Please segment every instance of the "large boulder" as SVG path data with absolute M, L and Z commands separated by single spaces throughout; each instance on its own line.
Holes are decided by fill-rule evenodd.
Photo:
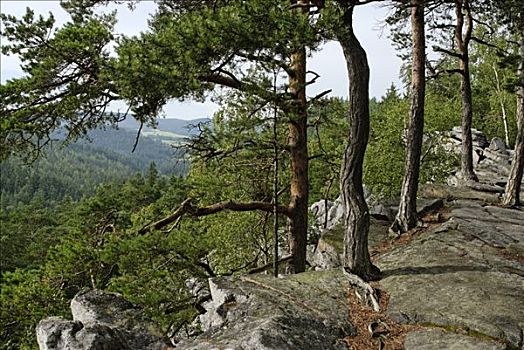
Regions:
M 62 318 L 52 317 L 42 320 L 37 327 L 37 339 L 41 350 L 164 350 L 172 348 L 168 339 L 163 337 L 158 327 L 153 321 L 146 317 L 141 310 L 123 298 L 120 294 L 104 292 L 99 290 L 86 290 L 77 294 L 71 302 L 71 309 L 74 320 L 66 320 Z
M 489 146 L 488 149 L 494 152 L 497 152 L 503 154 L 508 154 L 508 152 L 506 148 L 506 146 L 503 140 L 497 137 L 494 137 L 491 141 Z
M 330 230 L 334 227 L 338 225 L 342 222 L 344 214 L 344 210 L 340 196 L 334 201 L 323 199 L 312 204 L 310 208 L 314 222 L 315 230 L 321 233 Z
M 201 316 L 205 332 L 193 340 L 188 340 L 177 344 L 177 350 L 206 350 L 219 349 L 242 350 L 246 349 L 261 350 L 326 350 L 348 349 L 343 340 L 345 336 L 353 334 L 354 330 L 348 318 L 347 289 L 347 282 L 340 271 L 325 271 L 321 272 L 308 272 L 296 275 L 286 275 L 281 278 L 276 278 L 266 275 L 253 275 L 238 277 L 226 277 L 210 279 L 210 288 L 213 300 L 206 305 L 207 313 Z
M 473 128 L 471 130 L 473 147 L 475 147 L 483 149 L 489 146 L 489 142 L 485 134 L 480 131 Z M 455 126 L 457 127 L 453 127 L 449 134 L 451 138 L 460 141 L 462 140 L 462 131 L 460 126 Z
M 316 270 L 326 270 L 339 267 L 342 265 L 343 253 L 343 244 L 344 230 L 343 226 L 340 224 L 333 227 L 329 230 L 324 231 L 317 243 L 309 252 L 308 250 L 307 260 L 312 267 Z
M 344 249 L 344 240 L 345 228 L 341 221 L 327 229 L 321 230 L 321 234 L 317 244 L 312 248 L 308 250 L 307 260 L 312 267 L 316 270 L 326 270 L 336 268 L 342 265 Z M 389 240 L 388 235 L 389 227 L 393 218 L 393 213 L 397 212 L 398 204 L 393 205 L 387 204 L 374 204 L 375 212 L 371 215 L 368 236 L 368 246 L 372 251 Z M 443 200 L 427 199 L 419 199 L 417 202 L 417 210 L 420 216 L 424 216 L 430 214 L 439 209 L 443 206 Z M 383 212 L 376 209 L 383 207 Z M 335 208 L 337 204 L 333 204 L 331 208 Z M 373 204 L 373 200 L 369 199 Z
M 41 350 L 56 350 L 60 349 L 67 350 L 131 350 L 133 349 L 128 342 L 125 334 L 119 330 L 105 325 L 95 324 L 84 326 L 81 322 L 66 320 L 60 317 L 50 317 L 41 321 L 37 327 L 37 337 L 39 346 Z

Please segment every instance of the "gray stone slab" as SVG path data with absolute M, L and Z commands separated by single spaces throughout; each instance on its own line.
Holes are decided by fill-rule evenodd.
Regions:
M 449 332 L 437 329 L 426 329 L 409 333 L 406 337 L 404 347 L 405 350 L 502 350 L 506 349 L 506 345 L 493 341 L 471 336 Z
M 211 326 L 207 331 L 193 340 L 180 342 L 176 348 L 185 350 L 222 349 L 241 350 L 248 349 L 271 350 L 326 350 L 347 349 L 343 341 L 344 337 L 355 332 L 349 321 L 349 307 L 347 303 L 347 281 L 339 270 L 335 271 L 309 272 L 276 279 L 266 275 L 252 275 L 239 278 L 217 278 L 211 280 L 211 291 L 214 302 L 210 307 L 203 323 Z M 206 319 L 214 319 L 208 323 Z
M 522 344 L 522 329 L 524 325 L 522 313 L 524 309 L 524 302 L 522 297 L 524 289 L 524 278 L 514 275 L 482 271 L 468 271 L 464 268 L 458 267 L 434 267 L 416 270 L 406 271 L 404 275 L 398 275 L 389 277 L 380 283 L 390 295 L 390 303 L 388 309 L 388 313 L 393 320 L 403 323 L 432 324 L 470 329 L 494 338 L 506 340 L 516 347 Z
M 473 217 L 481 218 L 490 216 L 483 207 L 471 204 L 451 213 L 463 217 L 467 216 L 471 221 L 455 217 L 439 228 L 426 232 L 405 246 L 401 246 L 380 257 L 377 263 L 385 275 L 380 283 L 390 296 L 388 314 L 396 321 L 405 323 L 428 324 L 469 329 L 484 335 L 509 342 L 512 346 L 519 348 L 523 344 L 524 311 L 524 267 L 521 261 L 503 253 L 512 253 L 507 249 L 501 249 L 489 239 L 506 244 L 501 237 L 508 237 L 498 226 L 507 227 L 503 220 L 497 223 L 490 221 L 472 221 Z M 514 247 L 516 243 L 510 243 L 507 247 Z M 510 236 L 507 241 L 514 240 Z
M 453 218 L 457 219 L 458 229 L 474 236 L 495 247 L 506 248 L 511 244 L 524 241 L 524 211 L 520 210 L 491 206 L 481 206 L 458 201 L 454 203 L 450 214 Z
M 496 219 L 503 222 L 504 222 L 522 226 L 522 233 L 524 237 L 524 211 L 516 209 L 505 208 L 493 206 L 486 206 L 485 209 L 486 212 Z

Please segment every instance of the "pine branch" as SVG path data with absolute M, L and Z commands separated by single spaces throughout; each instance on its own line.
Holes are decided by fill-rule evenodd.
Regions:
M 213 73 L 215 74 L 204 75 L 200 77 L 201 80 L 207 82 L 221 85 L 239 90 L 242 89 L 244 84 L 236 78 L 231 76 L 231 75 L 226 76 L 222 74 L 217 73 Z
M 497 52 L 505 54 L 506 53 L 503 49 L 496 45 L 490 43 L 482 39 L 472 35 L 471 40 L 476 42 L 482 45 L 484 45 L 495 49 Z
M 269 202 L 261 202 L 257 201 L 249 202 L 239 202 L 229 201 L 221 202 L 205 207 L 195 207 L 192 203 L 192 199 L 188 198 L 182 202 L 180 206 L 170 215 L 151 224 L 146 225 L 137 232 L 140 234 L 145 234 L 153 229 L 158 230 L 174 222 L 179 218 L 186 214 L 187 214 L 193 217 L 198 217 L 210 215 L 226 210 L 241 212 L 257 210 L 267 212 L 273 212 L 274 208 L 273 204 Z M 289 209 L 284 206 L 277 206 L 278 213 L 288 216 L 290 215 Z
M 318 100 L 332 92 L 332 89 L 328 89 L 330 90 L 326 90 L 313 97 L 309 99 L 308 104 L 312 103 L 317 100 Z
M 435 52 L 438 52 L 446 54 L 450 56 L 458 58 L 462 58 L 462 56 L 461 54 L 454 51 L 449 50 L 436 45 L 432 47 Z
M 265 271 L 273 266 L 273 262 L 271 262 L 264 265 L 250 269 L 247 273 L 248 274 L 253 274 Z M 288 255 L 279 259 L 278 262 L 281 263 L 288 261 L 289 261 L 292 259 L 292 255 Z

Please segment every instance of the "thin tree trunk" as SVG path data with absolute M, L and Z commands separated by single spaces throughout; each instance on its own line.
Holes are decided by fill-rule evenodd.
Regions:
M 273 217 L 273 246 L 274 250 L 273 263 L 273 267 L 274 277 L 278 277 L 279 269 L 278 270 L 279 254 L 279 239 L 278 230 L 279 226 L 278 213 L 278 197 L 279 199 L 278 182 L 279 179 L 278 174 L 278 163 L 279 154 L 278 143 L 278 137 L 277 122 L 278 124 L 277 107 L 274 105 L 273 128 L 274 163 L 273 186 L 273 200 L 274 204 Z M 276 95 L 277 74 L 275 71 L 274 80 L 274 92 Z
M 307 114 L 306 91 L 306 49 L 302 47 L 296 50 L 291 59 L 292 73 L 289 78 L 289 91 L 293 99 L 293 104 L 288 125 L 289 132 L 288 137 L 288 144 L 290 152 L 290 196 L 289 209 L 290 215 L 288 220 L 289 232 L 289 244 L 290 252 L 292 256 L 292 273 L 297 273 L 305 271 L 307 239 L 308 215 L 308 160 L 307 137 Z M 304 8 L 299 8 L 295 10 L 304 13 Z
M 503 97 L 503 90 L 502 92 L 499 76 L 496 67 L 495 62 L 492 67 L 493 69 L 496 81 L 496 86 L 499 103 L 500 104 L 503 123 L 506 147 L 509 147 L 510 143 L 509 138 L 509 134 L 507 116 L 505 105 L 505 100 Z
M 510 206 L 520 206 L 521 204 L 520 198 L 524 169 L 524 29 L 521 30 L 520 47 L 520 56 L 521 61 L 519 67 L 519 84 L 517 96 L 517 125 L 518 127 L 514 153 L 508 181 L 503 199 L 503 204 Z
M 411 11 L 412 35 L 413 40 L 412 57 L 413 61 L 412 66 L 411 105 L 407 138 L 407 151 L 405 163 L 405 172 L 401 192 L 399 211 L 393 224 L 391 230 L 396 233 L 402 233 L 416 227 L 418 219 L 416 206 L 422 144 L 423 140 L 424 112 L 425 82 L 425 44 L 424 21 L 424 0 L 413 0 Z
M 462 134 L 461 167 L 461 178 L 465 181 L 479 181 L 474 172 L 473 165 L 473 155 L 472 136 L 471 132 L 473 112 L 472 111 L 472 97 L 470 76 L 469 67 L 469 52 L 468 48 L 473 28 L 473 19 L 470 11 L 469 0 L 455 0 L 456 17 L 457 16 L 455 31 L 455 40 L 460 55 L 459 62 L 459 68 L 461 72 L 461 87 L 462 109 L 462 120 L 461 124 Z M 464 27 L 465 23 L 465 32 L 463 33 Z
M 350 272 L 359 276 L 365 280 L 377 279 L 380 275 L 380 270 L 372 264 L 368 249 L 369 211 L 364 196 L 362 179 L 363 175 L 363 162 L 369 135 L 369 68 L 366 53 L 355 36 L 352 22 L 353 4 L 343 10 L 343 26 L 336 31 L 337 38 L 342 47 L 347 64 L 349 83 L 349 96 L 350 108 L 348 116 L 350 128 L 348 138 L 348 142 L 344 153 L 341 170 L 340 189 L 345 212 L 344 261 L 344 265 Z

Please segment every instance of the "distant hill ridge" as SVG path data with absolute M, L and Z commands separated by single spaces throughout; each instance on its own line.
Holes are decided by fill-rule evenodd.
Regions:
M 182 145 L 192 136 L 189 126 L 196 121 L 176 120 L 168 120 L 160 125 L 160 129 L 151 129 L 143 130 L 134 150 L 139 125 L 133 118 L 121 124 L 119 129 L 105 128 L 90 130 L 87 135 L 88 139 L 81 139 L 74 143 L 62 148 L 59 143 L 46 147 L 45 155 L 29 166 L 23 163 L 22 159 L 14 157 L 0 163 L 1 180 L 0 205 L 2 209 L 28 203 L 38 194 L 45 201 L 49 203 L 62 200 L 66 195 L 77 201 L 85 195 L 92 195 L 99 185 L 123 180 L 137 173 L 146 173 L 153 161 L 159 174 L 169 176 L 174 175 L 183 176 L 187 174 L 189 163 L 183 148 L 175 147 Z M 63 129 L 56 132 L 52 137 L 58 141 L 64 139 L 66 133 Z M 207 119 L 200 119 L 196 122 L 205 121 Z
M 181 135 L 188 136 L 193 136 L 199 133 L 198 125 L 201 123 L 209 123 L 211 119 L 207 118 L 201 118 L 189 120 L 178 119 L 174 118 L 163 118 L 157 120 L 157 125 L 156 130 L 169 132 Z M 134 131 L 138 130 L 140 126 L 139 122 L 135 120 L 132 116 L 128 116 L 126 119 L 118 124 L 119 128 L 129 129 Z M 144 130 L 155 130 L 154 128 L 144 127 Z

